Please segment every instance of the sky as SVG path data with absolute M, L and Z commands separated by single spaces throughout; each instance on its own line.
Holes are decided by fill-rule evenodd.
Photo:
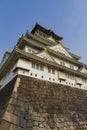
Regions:
M 21 35 L 26 33 L 27 29 L 30 32 L 36 23 L 37 22 L 43 26 L 48 29 L 52 29 L 55 33 L 63 37 L 63 38 L 62 42 L 65 47 L 69 48 L 71 52 L 77 55 L 82 57 L 81 62 L 84 62 L 86 65 L 87 63 L 87 0 L 0 0 L 0 62 L 2 59 L 3 55 L 7 48 L 8 50 L 8 47 L 11 52 L 12 50 L 16 44 L 18 39 Z

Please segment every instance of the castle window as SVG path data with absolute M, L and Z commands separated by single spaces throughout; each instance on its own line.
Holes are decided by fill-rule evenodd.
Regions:
M 51 80 L 50 76 L 49 79 L 50 80 Z
M 61 80 L 58 81 L 61 83 Z
M 41 78 L 44 78 L 42 75 Z
M 65 62 L 64 61 L 60 61 L 60 64 L 63 66 L 65 66 Z
M 35 64 L 36 63 L 32 62 L 32 68 L 35 68 Z
M 69 66 L 71 67 L 69 68 L 74 69 L 74 66 L 72 65 Z
M 44 70 L 44 66 L 42 65 L 40 65 L 40 70 Z
M 39 69 L 39 64 L 36 64 L 36 69 Z
M 48 73 L 56 74 L 55 73 L 55 69 L 54 69 L 50 67 L 48 67 Z
M 31 76 L 34 74 L 30 73 Z
M 28 52 L 30 53 L 34 53 L 35 51 L 30 48 L 28 48 Z
M 37 74 L 35 74 L 35 77 L 37 77 Z
M 43 37 L 47 37 L 48 36 L 44 33 L 40 31 L 38 31 L 38 34 Z
M 73 79 L 74 81 L 74 75 L 67 73 L 66 72 L 66 77 L 70 79 Z
M 52 68 L 52 74 L 55 74 L 55 69 Z
M 51 73 L 51 69 L 52 68 L 48 67 L 48 72 Z
M 42 65 L 40 65 L 36 63 L 32 62 L 32 68 L 39 70 L 44 70 L 44 66 Z

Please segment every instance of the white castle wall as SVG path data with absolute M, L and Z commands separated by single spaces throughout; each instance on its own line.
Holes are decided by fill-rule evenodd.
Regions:
M 35 68 L 32 68 L 32 63 L 33 62 L 22 59 L 19 59 L 14 66 L 10 71 L 10 72 L 6 74 L 6 75 L 0 82 L 0 83 L 2 86 L 3 87 L 11 80 L 17 75 L 19 74 L 24 75 L 31 77 L 32 77 L 48 81 L 52 82 L 59 83 L 67 85 L 74 87 L 75 87 L 87 90 L 87 83 L 83 83 L 81 78 L 78 78 L 74 76 L 70 75 L 70 77 L 66 75 L 66 73 L 61 72 L 57 70 L 56 69 L 54 75 L 51 71 L 51 73 L 48 72 L 48 68 L 50 67 L 44 66 L 42 71 L 41 69 L 40 71 L 40 67 L 39 69 Z M 15 70 L 17 71 L 14 71 Z

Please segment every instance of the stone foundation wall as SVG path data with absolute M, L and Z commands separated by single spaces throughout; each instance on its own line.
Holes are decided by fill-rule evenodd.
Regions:
M 16 82 L 16 78 L 15 78 L 1 90 L 0 91 L 0 121 L 2 117 L 8 104 L 8 102 L 11 97 L 11 96 L 15 82 Z
M 9 91 L 12 93 L 6 109 L 1 122 L 0 125 L 0 130 L 87 130 L 87 91 L 78 89 L 76 88 L 71 88 L 71 87 L 59 84 L 52 83 L 45 81 L 32 78 L 23 76 L 19 76 L 19 78 L 18 76 L 14 85 L 14 82 L 14 81 L 8 84 L 9 87 L 8 92 Z M 13 86 L 14 86 L 14 90 L 13 88 L 12 85 Z M 9 90 L 11 87 L 12 89 L 10 90 Z

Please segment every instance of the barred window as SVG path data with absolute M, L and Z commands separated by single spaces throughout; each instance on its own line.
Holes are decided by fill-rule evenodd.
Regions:
M 48 72 L 51 73 L 51 69 L 52 68 L 48 67 Z
M 70 79 L 73 79 L 74 81 L 74 75 L 72 74 L 66 73 L 66 77 Z
M 35 68 L 35 64 L 36 63 L 32 62 L 32 68 Z
M 55 74 L 55 69 L 52 68 L 52 74 Z
M 44 66 L 37 63 L 32 62 L 32 68 L 39 70 L 44 70 Z
M 39 69 L 39 64 L 36 64 L 36 69 Z
M 69 66 L 71 67 L 69 68 L 74 69 L 74 66 L 72 65 Z
M 64 61 L 60 61 L 60 64 L 63 66 L 65 66 L 65 62 Z
M 44 70 L 44 66 L 42 65 L 40 65 L 40 70 Z

